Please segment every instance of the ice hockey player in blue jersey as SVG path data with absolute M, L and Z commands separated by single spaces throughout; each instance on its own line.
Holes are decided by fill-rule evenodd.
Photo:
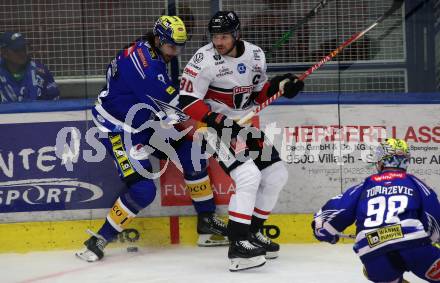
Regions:
M 59 97 L 59 91 L 52 75 L 46 66 L 39 62 L 31 58 L 27 51 L 27 44 L 25 38 L 21 33 L 9 32 L 4 32 L 1 37 L 0 42 L 1 51 L 0 66 L 0 103 L 19 102 L 39 100 L 57 100 Z
M 403 282 L 403 272 L 410 271 L 428 282 L 440 282 L 440 249 L 434 246 L 440 239 L 440 204 L 435 192 L 418 178 L 406 172 L 409 161 L 409 151 L 407 143 L 403 140 L 397 139 L 386 139 L 376 150 L 376 166 L 379 173 L 370 176 L 362 183 L 350 188 L 342 194 L 329 200 L 314 217 L 312 226 L 315 237 L 319 240 L 335 244 L 339 239 L 339 233 L 352 224 L 356 222 L 356 239 L 354 250 L 360 258 L 365 268 L 368 279 L 374 282 Z
M 151 204 L 156 194 L 154 180 L 161 173 L 154 170 L 150 157 L 177 161 L 183 168 L 185 181 L 198 215 L 198 233 L 204 236 L 215 234 L 226 235 L 226 224 L 216 217 L 212 190 L 207 170 L 207 161 L 203 158 L 193 163 L 192 148 L 195 144 L 185 138 L 184 131 L 179 131 L 169 125 L 172 120 L 165 109 L 177 103 L 177 90 L 168 77 L 166 65 L 171 59 L 179 54 L 187 39 L 185 25 L 178 16 L 161 16 L 155 24 L 153 31 L 121 51 L 111 62 L 107 71 L 107 85 L 98 97 L 98 102 L 92 110 L 92 117 L 98 128 L 109 136 L 103 139 L 104 145 L 115 161 L 120 176 L 127 186 L 127 190 L 123 191 L 110 210 L 103 225 L 97 233 L 90 231 L 91 236 L 85 243 L 85 249 L 75 254 L 82 259 L 91 262 L 99 260 L 104 256 L 104 247 L 126 228 L 139 211 Z M 205 237 L 199 245 L 228 244 L 227 237 L 216 240 Z

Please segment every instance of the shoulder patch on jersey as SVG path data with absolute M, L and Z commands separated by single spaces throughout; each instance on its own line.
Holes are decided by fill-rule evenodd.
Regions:
M 193 62 L 196 64 L 198 64 L 203 61 L 204 57 L 203 53 L 199 52 L 200 53 L 196 53 L 193 58 Z
M 140 59 L 144 68 L 147 68 L 148 67 L 148 63 L 144 54 L 142 50 L 142 48 L 137 48 L 137 50 L 136 51 L 139 56 Z

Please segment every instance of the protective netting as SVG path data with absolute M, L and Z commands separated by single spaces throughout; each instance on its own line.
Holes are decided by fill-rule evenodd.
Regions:
M 166 10 L 166 1 L 142 1 L 138 0 L 120 1 L 92 1 L 70 0 L 48 1 L 2 0 L 0 6 L 0 31 L 14 31 L 23 33 L 30 43 L 33 56 L 46 64 L 56 77 L 66 77 L 103 75 L 109 60 L 124 46 L 151 29 L 154 22 L 160 14 Z
M 238 0 L 226 0 L 222 2 L 224 8 L 238 11 L 243 23 L 243 37 L 248 38 L 267 51 L 272 50 L 272 57 L 267 59 L 269 63 L 313 62 L 326 55 L 354 34 L 366 28 L 391 7 L 392 0 L 351 0 L 331 1 L 314 17 L 297 29 L 285 44 L 274 50 L 272 48 L 277 40 L 294 27 L 319 1 L 292 1 L 286 0 L 276 1 L 262 0 L 258 1 Z M 402 23 L 402 10 L 399 10 L 357 42 L 350 47 L 337 59 L 341 61 L 357 61 L 376 60 L 385 61 L 405 60 L 404 39 L 404 31 Z
M 206 30 L 208 21 L 212 13 L 212 1 L 198 0 L 179 0 L 172 2 L 159 0 L 145 1 L 140 0 L 118 1 L 111 0 L 101 1 L 62 0 L 56 1 L 2 0 L 0 4 L 0 31 L 15 31 L 23 33 L 30 43 L 33 56 L 47 65 L 57 79 L 93 77 L 103 78 L 108 63 L 119 49 L 150 30 L 158 16 L 174 9 L 184 20 L 188 28 L 190 39 L 180 59 L 181 69 L 196 50 L 207 42 Z M 391 72 L 377 70 L 377 66 L 405 62 L 406 58 L 404 25 L 402 23 L 404 10 L 400 10 L 369 33 L 364 38 L 347 49 L 330 64 L 339 62 L 375 63 L 376 70 L 366 71 L 368 75 L 358 71 L 348 70 L 341 75 L 344 79 L 335 80 L 336 72 L 322 72 L 310 78 L 315 82 L 308 90 L 319 91 L 405 91 L 406 81 L 406 74 L 402 68 Z M 318 15 L 293 33 L 287 42 L 272 52 L 268 59 L 269 66 L 276 65 L 296 66 L 313 64 L 352 35 L 368 26 L 391 6 L 392 0 L 340 0 L 330 2 Z M 220 9 L 234 9 L 241 18 L 243 37 L 269 51 L 276 41 L 292 27 L 320 1 L 314 0 L 293 1 L 285 0 L 278 1 L 262 0 L 224 0 L 219 2 Z M 438 49 L 440 45 L 440 35 L 436 39 Z M 437 65 L 440 66 L 440 59 L 437 53 Z M 437 14 L 440 5 L 437 0 Z

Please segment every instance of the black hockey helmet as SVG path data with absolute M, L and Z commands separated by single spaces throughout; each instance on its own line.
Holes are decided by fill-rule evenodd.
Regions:
M 208 29 L 210 34 L 223 33 L 232 33 L 236 39 L 237 33 L 240 29 L 240 23 L 239 19 L 237 15 L 234 11 L 218 11 L 210 20 L 208 25 Z

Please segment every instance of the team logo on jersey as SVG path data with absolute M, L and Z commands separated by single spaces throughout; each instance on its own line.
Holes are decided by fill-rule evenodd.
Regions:
M 195 53 L 193 60 L 195 64 L 196 64 L 200 63 L 203 59 L 204 58 L 203 53 L 197 53 L 196 55 Z
M 249 99 L 250 96 L 254 87 L 253 85 L 249 86 L 235 86 L 233 89 L 233 102 L 235 109 L 246 109 L 249 105 L 250 100 Z
M 246 71 L 246 67 L 244 63 L 241 63 L 237 65 L 237 70 L 240 74 L 244 74 Z

